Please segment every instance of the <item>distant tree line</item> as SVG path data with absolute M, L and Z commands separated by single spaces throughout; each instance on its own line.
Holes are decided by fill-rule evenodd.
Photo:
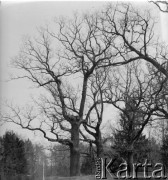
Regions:
M 19 179 L 19 176 L 21 179 L 21 177 L 33 180 L 33 179 L 37 179 L 42 177 L 42 167 L 45 156 L 42 146 L 35 144 L 35 145 L 29 140 L 25 140 L 21 139 L 18 135 L 11 131 L 7 131 L 1 138 L 0 136 L 0 173 L 2 180 L 13 178 Z
M 7 131 L 0 139 L 0 174 L 1 180 L 15 180 L 20 178 L 22 180 L 37 180 L 42 178 L 44 173 L 45 178 L 63 176 L 61 177 L 65 177 L 70 175 L 69 166 L 70 168 L 69 160 L 70 156 L 69 151 L 65 146 L 57 144 L 50 146 L 44 148 L 44 147 L 40 145 L 34 144 L 29 140 L 25 140 L 21 139 L 18 135 L 11 131 Z M 130 126 L 124 114 L 120 113 L 118 121 L 119 127 L 114 130 L 116 131 L 111 131 L 111 134 L 103 138 L 104 156 L 105 157 L 118 159 L 114 162 L 113 170 L 117 170 L 119 164 L 124 160 L 128 161 L 130 154 L 130 149 L 127 147 L 130 141 L 133 133 L 136 127 L 130 132 Z M 164 131 L 164 138 L 162 143 L 156 141 L 154 137 L 148 137 L 143 133 L 135 144 L 132 150 L 133 154 L 134 162 L 138 162 L 143 163 L 146 159 L 153 164 L 158 162 L 162 162 L 168 169 L 168 126 L 166 123 L 166 127 Z M 86 143 L 80 143 L 80 152 L 82 157 L 80 162 L 81 170 L 81 174 L 86 175 L 95 173 L 96 146 L 89 147 L 91 146 Z

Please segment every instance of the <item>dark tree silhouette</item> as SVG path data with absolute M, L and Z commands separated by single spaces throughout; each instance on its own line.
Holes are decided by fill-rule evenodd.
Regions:
M 149 63 L 153 65 L 157 70 L 164 74 L 165 77 L 168 78 L 168 73 L 164 66 L 168 59 L 168 54 L 165 46 L 161 43 L 159 43 L 158 38 L 155 32 L 155 24 L 156 26 L 155 18 L 151 16 L 150 11 L 146 10 L 143 14 L 130 4 L 118 3 L 117 2 L 116 6 L 112 5 L 107 7 L 103 13 L 102 20 L 102 24 L 99 29 L 112 36 L 116 35 L 117 37 L 113 43 L 113 48 L 118 54 L 118 64 L 123 65 L 121 64 L 126 64 L 133 61 L 140 60 L 144 60 Z
M 167 170 L 168 166 L 168 135 L 166 134 L 164 138 L 163 143 L 161 147 L 161 158 L 163 163 Z
M 1 162 L 1 168 L 4 173 L 4 174 L 9 175 L 24 174 L 27 172 L 27 163 L 25 153 L 24 141 L 19 138 L 15 133 L 11 132 L 6 132 L 2 139 L 2 149 L 3 147 Z
M 168 58 L 168 54 L 165 47 L 155 41 L 154 36 L 154 23 L 153 19 L 148 11 L 143 15 L 128 4 L 119 4 L 115 5 L 110 5 L 100 13 L 82 16 L 74 15 L 73 20 L 59 19 L 55 21 L 54 31 L 48 27 L 40 28 L 37 38 L 28 38 L 24 43 L 18 56 L 12 60 L 14 67 L 20 70 L 20 74 L 12 79 L 25 78 L 29 80 L 44 93 L 40 100 L 35 101 L 35 106 L 31 108 L 25 108 L 25 111 L 18 107 L 8 104 L 9 113 L 3 116 L 4 122 L 12 122 L 19 125 L 23 128 L 33 131 L 39 131 L 43 134 L 45 138 L 52 142 L 57 142 L 69 147 L 70 151 L 70 175 L 75 176 L 80 174 L 80 153 L 79 144 L 82 134 L 81 125 L 86 123 L 85 128 L 86 130 L 89 126 L 90 113 L 97 113 L 98 120 L 94 125 L 92 129 L 97 132 L 92 134 L 95 140 L 101 139 L 100 129 L 100 125 L 102 121 L 103 104 L 102 100 L 101 89 L 98 93 L 100 98 L 95 98 L 92 106 L 88 106 L 89 102 L 93 102 L 91 78 L 102 68 L 105 72 L 110 66 L 122 65 L 139 60 L 144 60 L 148 63 L 152 64 L 157 70 L 163 74 L 166 82 L 168 76 L 168 72 L 164 65 Z M 154 109 L 153 104 L 148 104 L 146 109 L 148 109 L 140 131 L 134 139 L 137 139 L 148 122 Z M 138 100 L 136 109 L 142 101 L 141 96 L 145 91 L 138 82 L 140 82 L 137 76 L 137 82 L 140 92 L 140 101 Z M 112 101 L 109 97 L 106 99 Z M 151 102 L 150 96 L 148 102 Z
M 108 73 L 109 70 L 107 68 L 105 69 L 103 68 L 98 71 L 96 71 L 92 79 L 91 80 L 91 92 L 90 96 L 92 100 L 90 103 L 90 111 L 88 111 L 87 116 L 88 121 L 83 123 L 83 125 L 87 133 L 92 136 L 92 138 L 88 138 L 82 133 L 84 140 L 89 142 L 95 144 L 96 148 L 96 153 L 97 157 L 102 157 L 103 155 L 103 140 L 101 130 L 101 125 L 103 121 L 104 106 L 105 102 L 106 104 L 110 102 L 104 99 L 104 90 Z M 92 139 L 93 138 L 93 140 L 90 139 Z
M 113 147 L 118 156 L 123 158 L 128 162 L 133 163 L 134 161 L 143 163 L 145 159 L 148 159 L 148 155 L 150 151 L 149 142 L 149 141 L 142 133 L 134 143 L 130 149 L 130 144 L 132 144 L 132 141 L 137 132 L 141 128 L 138 122 L 139 120 L 140 122 L 141 117 L 136 117 L 133 119 L 128 118 L 128 114 L 133 112 L 130 110 L 130 105 L 129 107 L 125 107 L 125 109 L 120 115 L 119 124 L 119 128 L 116 128 L 114 135 L 114 142 Z M 139 115 L 136 113 L 135 111 L 135 115 Z
M 140 63 L 134 62 L 126 66 L 125 71 L 122 66 L 121 69 L 117 69 L 109 78 L 108 85 L 106 89 L 106 98 L 110 101 L 113 106 L 117 108 L 122 115 L 120 123 L 122 128 L 122 135 L 127 138 L 126 143 L 127 145 L 128 163 L 131 164 L 133 163 L 134 150 L 134 146 L 141 136 L 144 129 L 149 123 L 153 121 L 152 115 L 157 111 L 157 107 L 154 103 L 153 98 L 154 100 L 155 95 L 151 88 L 152 84 L 153 78 L 149 76 L 143 71 Z
M 104 67 L 116 65 L 113 58 L 117 55 L 111 49 L 111 44 L 115 37 L 109 37 L 107 33 L 102 32 L 97 28 L 100 21 L 99 17 L 96 13 L 95 15 L 84 15 L 82 18 L 75 16 L 73 20 L 67 20 L 63 19 L 56 21 L 56 31 L 52 32 L 48 27 L 39 29 L 39 38 L 30 38 L 24 42 L 24 45 L 19 54 L 13 61 L 14 67 L 22 71 L 22 75 L 13 78 L 15 79 L 26 78 L 32 82 L 39 88 L 43 88 L 47 95 L 42 97 L 41 96 L 42 102 L 36 101 L 36 111 L 35 107 L 28 109 L 24 112 L 19 108 L 8 105 L 11 113 L 3 117 L 6 122 L 13 122 L 19 125 L 23 128 L 35 131 L 40 131 L 48 141 L 57 142 L 69 146 L 70 150 L 70 175 L 72 176 L 79 175 L 80 165 L 80 153 L 79 149 L 80 133 L 81 124 L 88 121 L 86 113 L 91 111 L 86 104 L 90 101 L 89 96 L 90 93 L 89 88 L 90 84 L 89 82 L 95 71 Z M 99 103 L 97 100 L 91 108 L 93 108 Z

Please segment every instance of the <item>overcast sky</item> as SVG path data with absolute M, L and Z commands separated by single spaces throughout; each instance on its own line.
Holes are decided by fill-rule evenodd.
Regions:
M 27 81 L 22 80 L 11 82 L 6 82 L 11 72 L 15 72 L 16 71 L 10 68 L 10 62 L 11 58 L 17 55 L 21 41 L 24 35 L 34 35 L 36 32 L 36 28 L 44 24 L 49 21 L 52 21 L 53 18 L 62 15 L 67 17 L 72 16 L 73 12 L 77 10 L 77 11 L 82 12 L 89 11 L 93 11 L 102 7 L 106 2 L 95 2 L 97 1 L 83 2 L 80 1 L 76 2 L 63 2 L 40 2 L 18 3 L 8 3 L 2 4 L 1 11 L 1 23 L 0 25 L 1 29 L 0 33 L 1 37 L 0 36 L 1 42 L 0 50 L 1 70 L 1 80 L 0 84 L 1 90 L 1 98 L 4 99 L 12 100 L 17 104 L 23 105 L 30 100 L 30 94 L 35 94 L 36 92 L 32 87 Z M 168 28 L 168 14 L 162 14 L 161 17 L 162 18 L 161 23 L 162 31 L 161 29 L 163 39 L 168 42 L 168 30 L 165 29 Z M 8 125 L 7 129 L 14 128 L 21 132 L 20 128 L 16 128 L 16 126 L 10 126 Z M 144 5 L 149 6 L 148 2 L 140 3 Z M 1 134 L 5 132 L 5 128 L 1 129 Z M 28 134 L 34 137 L 32 133 L 25 133 Z M 159 11 L 155 10 L 157 11 L 159 18 Z M 150 5 L 154 8 L 157 7 Z
M 1 10 L 1 70 L 1 85 L 0 83 L 1 91 L 1 96 L 3 100 L 6 99 L 22 106 L 31 101 L 30 96 L 38 92 L 34 89 L 33 89 L 31 84 L 24 80 L 15 81 L 11 82 L 4 82 L 9 79 L 9 74 L 16 71 L 10 68 L 10 62 L 13 57 L 17 55 L 22 39 L 24 35 L 32 35 L 32 36 L 36 33 L 37 27 L 43 25 L 49 21 L 52 21 L 54 17 L 64 16 L 68 17 L 72 15 L 76 10 L 80 12 L 84 12 L 89 9 L 94 10 L 101 7 L 105 3 L 101 2 L 74 2 L 76 3 L 70 2 L 31 2 L 27 3 L 5 3 Z M 28 135 L 29 137 L 34 138 L 34 134 L 26 130 L 26 134 L 25 132 L 15 125 L 9 125 L 2 127 L 0 133 L 3 134 L 6 129 L 13 129 L 19 133 Z

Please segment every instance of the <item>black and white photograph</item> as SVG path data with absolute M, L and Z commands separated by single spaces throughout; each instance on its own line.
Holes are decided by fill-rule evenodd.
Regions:
M 0 1 L 0 130 L 0 180 L 88 180 L 105 179 L 109 180 L 132 179 L 138 180 L 152 179 L 168 179 L 168 1 L 152 1 L 148 0 L 140 1 L 40 1 L 29 0 L 25 1 L 4 1 Z

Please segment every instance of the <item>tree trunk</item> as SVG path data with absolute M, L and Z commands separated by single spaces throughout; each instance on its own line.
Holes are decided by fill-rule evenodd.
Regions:
M 96 144 L 97 152 L 97 157 L 102 157 L 103 155 L 103 148 L 102 141 L 98 141 Z
M 80 175 L 80 159 L 79 144 L 79 124 L 77 123 L 72 123 L 71 126 L 71 137 L 72 145 L 70 147 L 70 176 L 76 176 Z
M 128 163 L 129 172 L 131 173 L 133 170 L 133 165 L 134 157 L 133 159 L 134 154 L 133 149 L 133 145 L 130 145 L 129 149 L 128 150 L 127 162 L 128 160 L 127 164 Z
M 96 135 L 95 140 L 96 138 L 95 142 L 96 140 L 97 155 L 97 157 L 102 157 L 103 153 L 103 149 L 102 138 L 100 130 L 100 126 L 101 125 L 97 124 L 96 131 Z

